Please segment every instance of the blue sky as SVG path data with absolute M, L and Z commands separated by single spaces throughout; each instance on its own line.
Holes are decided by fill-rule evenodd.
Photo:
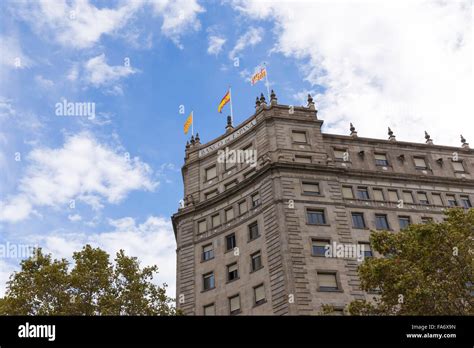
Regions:
M 327 132 L 347 134 L 349 122 L 353 122 L 361 136 L 386 138 L 386 128 L 390 125 L 399 139 L 422 142 L 425 129 L 438 144 L 459 146 L 459 133 L 474 142 L 472 114 L 472 22 L 470 2 L 386 2 L 383 6 L 374 2 L 320 2 L 196 1 L 56 1 L 33 2 L 5 1 L 0 6 L 0 169 L 0 242 L 39 244 L 58 257 L 68 257 L 85 243 L 101 246 L 113 254 L 121 247 L 147 264 L 157 263 L 161 270 L 159 280 L 170 283 L 170 293 L 174 294 L 174 238 L 169 219 L 182 197 L 181 167 L 187 137 L 182 130 L 187 113 L 194 110 L 195 128 L 204 143 L 223 133 L 229 108 L 219 115 L 216 109 L 228 86 L 232 86 L 235 124 L 253 114 L 255 97 L 266 90 L 263 82 L 251 87 L 248 77 L 261 62 L 267 62 L 270 82 L 282 104 L 303 105 L 307 92 L 313 93 Z M 96 116 L 93 120 L 83 116 L 56 116 L 54 106 L 64 98 L 68 101 L 94 103 Z M 0 288 L 19 260 L 4 257 L 0 262 Z M 179 113 L 180 104 L 185 106 L 185 115 Z

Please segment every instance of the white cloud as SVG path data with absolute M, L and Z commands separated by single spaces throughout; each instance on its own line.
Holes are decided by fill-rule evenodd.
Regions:
M 459 146 L 459 133 L 464 132 L 467 139 L 474 138 L 472 59 L 472 6 L 470 1 L 393 1 L 382 2 L 337 1 L 293 2 L 277 1 L 273 2 L 239 1 L 234 7 L 255 19 L 274 19 L 277 43 L 275 49 L 288 57 L 295 58 L 315 90 L 317 86 L 322 93 L 315 97 L 320 117 L 326 120 L 327 132 L 347 134 L 349 122 L 353 122 L 361 136 L 386 138 L 387 126 L 391 126 L 399 139 L 423 142 L 424 129 L 429 132 L 436 143 Z
M 221 52 L 222 48 L 226 41 L 226 39 L 215 35 L 211 35 L 208 39 L 208 48 L 207 50 L 208 54 L 213 55 L 217 55 Z
M 0 260 L 0 297 L 3 297 L 4 295 L 7 281 L 9 280 L 10 274 L 19 269 L 18 265 L 11 262 L 6 262 L 5 260 L 1 259 Z
M 142 223 L 137 223 L 132 217 L 126 217 L 119 219 L 109 220 L 109 224 L 114 228 L 110 231 L 99 233 L 67 233 L 63 231 L 46 235 L 37 234 L 28 236 L 30 242 L 42 247 L 56 258 L 63 258 L 71 259 L 72 253 L 81 249 L 86 244 L 90 244 L 94 247 L 99 247 L 108 252 L 113 260 L 120 249 L 124 249 L 128 256 L 136 256 L 141 262 L 142 267 L 156 264 L 159 268 L 159 277 L 153 281 L 157 284 L 165 282 L 169 285 L 168 292 L 169 296 L 175 297 L 176 264 L 175 241 L 174 234 L 170 220 L 160 217 L 150 216 Z
M 179 42 L 179 38 L 184 31 L 191 30 L 196 31 L 200 29 L 201 25 L 197 17 L 199 13 L 204 12 L 204 9 L 198 4 L 197 0 L 153 0 L 149 2 L 152 5 L 155 15 L 159 15 L 163 17 L 163 22 L 161 28 L 163 34 L 170 38 L 181 48 L 183 47 Z
M 78 214 L 74 214 L 72 215 L 68 215 L 68 219 L 72 222 L 82 221 L 82 217 Z
M 229 54 L 229 56 L 232 60 L 238 54 L 246 48 L 254 46 L 262 41 L 263 35 L 264 33 L 262 28 L 250 27 L 248 31 L 238 39 L 234 47 Z
M 131 26 L 132 19 L 139 14 L 146 13 L 147 6 L 151 6 L 154 15 L 162 17 L 163 21 L 161 28 L 162 33 L 173 40 L 179 45 L 179 36 L 187 30 L 199 30 L 200 23 L 196 16 L 205 10 L 194 0 L 179 0 L 175 1 L 161 0 L 148 0 L 120 1 L 118 6 L 97 8 L 87 0 L 75 0 L 71 1 L 61 0 L 50 1 L 46 0 L 41 1 L 16 4 L 15 10 L 21 18 L 30 24 L 39 35 L 50 37 L 63 46 L 79 49 L 90 48 L 100 41 L 101 37 L 105 35 L 114 35 L 119 36 L 123 33 L 132 32 L 136 35 L 134 26 L 127 29 L 127 25 Z
M 18 9 L 20 16 L 26 21 L 41 35 L 46 35 L 51 36 L 59 43 L 64 46 L 79 48 L 87 48 L 92 46 L 99 41 L 102 35 L 107 34 L 111 34 L 123 27 L 138 9 L 142 3 L 134 1 L 122 3 L 125 5 L 115 8 L 98 8 L 91 4 L 86 0 L 80 0 L 69 2 L 62 0 L 52 1 L 43 0 L 36 2 L 22 4 Z
M 73 64 L 66 77 L 69 81 L 76 81 L 78 77 L 79 73 L 79 69 L 78 64 Z
M 44 89 L 48 89 L 54 86 L 54 82 L 48 79 L 47 79 L 40 75 L 36 75 L 35 78 L 36 83 L 42 88 Z
M 17 38 L 13 36 L 6 36 L 2 35 L 0 38 L 0 65 L 9 68 L 20 69 L 29 68 L 34 64 L 33 60 L 24 53 L 19 42 Z
M 129 160 L 116 149 L 100 143 L 90 133 L 84 132 L 79 134 L 67 137 L 63 146 L 55 149 L 39 147 L 30 152 L 27 158 L 29 163 L 23 176 L 20 180 L 17 194 L 0 201 L 0 221 L 16 222 L 27 218 L 33 211 L 34 207 L 66 207 L 72 199 L 85 203 L 95 209 L 101 209 L 104 203 L 119 204 L 132 190 L 154 190 L 158 184 L 151 177 L 153 173 L 149 166 L 136 157 Z
M 128 75 L 135 74 L 138 70 L 133 68 L 130 66 L 123 65 L 111 66 L 106 63 L 105 53 L 88 60 L 84 65 L 85 74 L 84 79 L 85 82 L 95 87 L 107 87 L 111 94 L 122 94 L 122 88 L 118 81 L 123 78 L 127 77 Z

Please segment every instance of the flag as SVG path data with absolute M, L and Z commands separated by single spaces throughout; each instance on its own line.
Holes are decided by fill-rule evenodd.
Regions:
M 187 134 L 189 130 L 189 127 L 192 125 L 193 121 L 193 110 L 189 115 L 184 125 L 184 133 Z
M 222 109 L 230 100 L 230 91 L 227 91 L 227 92 L 223 98 L 222 99 L 218 107 L 218 112 L 221 113 Z
M 266 77 L 267 74 L 266 69 L 264 66 L 263 68 L 262 68 L 252 76 L 251 81 L 251 85 L 253 85 L 255 84 L 259 81 Z

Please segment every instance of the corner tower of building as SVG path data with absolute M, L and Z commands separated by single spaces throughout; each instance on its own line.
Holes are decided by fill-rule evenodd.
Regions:
M 388 130 L 388 141 L 359 137 L 352 123 L 348 136 L 322 133 L 323 121 L 318 119 L 315 105 L 310 95 L 305 108 L 278 104 L 274 91 L 268 103 L 263 95 L 256 100 L 254 115 L 235 127 L 228 118 L 225 134 L 203 145 L 198 134 L 186 144 L 185 161 L 182 170 L 184 189 L 184 202 L 172 219 L 177 243 L 177 305 L 187 314 L 203 315 L 256 314 L 294 315 L 317 314 L 324 305 L 332 305 L 338 314 L 351 300 L 368 298 L 374 296 L 360 290 L 357 268 L 361 261 L 356 251 L 363 250 L 363 257 L 376 257 L 368 245 L 370 230 L 378 229 L 399 230 L 408 224 L 442 219 L 442 211 L 448 206 L 458 205 L 469 208 L 474 197 L 473 153 L 464 137 L 460 148 L 436 145 L 426 132 L 424 144 L 397 141 L 392 129 Z M 357 254 L 329 255 L 324 253 L 326 245 L 343 245 Z

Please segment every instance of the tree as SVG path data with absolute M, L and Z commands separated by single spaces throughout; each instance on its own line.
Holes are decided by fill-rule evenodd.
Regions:
M 174 300 L 166 296 L 166 284 L 159 286 L 152 283 L 153 275 L 159 271 L 156 265 L 141 269 L 139 260 L 135 257 L 126 256 L 122 249 L 116 255 L 115 264 L 110 263 L 109 254 L 99 248 L 93 248 L 87 244 L 81 251 L 73 253 L 74 267 L 69 273 L 69 263 L 66 259 L 53 260 L 51 254 L 44 255 L 41 248 L 36 249 L 32 257 L 21 261 L 21 270 L 12 274 L 7 284 L 6 296 L 0 299 L 0 315 L 173 315 L 180 314 L 173 305 Z
M 412 225 L 397 233 L 385 231 L 373 231 L 370 240 L 373 249 L 381 254 L 382 258 L 367 258 L 359 268 L 361 287 L 365 291 L 377 289 L 378 293 L 371 301 L 359 300 L 351 302 L 348 307 L 350 314 L 357 315 L 474 315 L 473 261 L 474 249 L 474 209 L 464 210 L 460 208 L 446 210 L 444 222 Z

